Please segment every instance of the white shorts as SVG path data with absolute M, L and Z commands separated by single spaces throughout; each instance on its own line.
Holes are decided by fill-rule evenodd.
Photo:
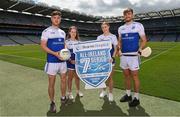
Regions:
M 140 60 L 139 56 L 121 56 L 120 59 L 120 67 L 123 69 L 130 69 L 132 71 L 138 70 L 139 68 Z
M 67 71 L 67 66 L 66 62 L 56 63 L 49 63 L 47 62 L 45 66 L 45 69 L 44 70 L 47 74 L 52 75 L 60 74 L 68 72 Z

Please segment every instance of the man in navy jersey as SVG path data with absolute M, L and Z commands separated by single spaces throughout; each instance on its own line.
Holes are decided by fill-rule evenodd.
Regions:
M 61 103 L 63 104 L 67 102 L 66 93 L 66 78 L 67 66 L 65 61 L 62 61 L 61 57 L 59 55 L 59 51 L 65 48 L 65 39 L 66 35 L 64 31 L 59 28 L 59 27 L 61 20 L 61 12 L 57 11 L 53 11 L 51 14 L 51 19 L 52 25 L 46 29 L 42 32 L 41 41 L 41 46 L 43 50 L 47 53 L 47 61 L 45 67 L 45 71 L 48 75 L 49 80 L 48 91 L 49 97 L 51 102 L 50 107 L 50 112 L 56 112 L 56 109 L 54 97 L 55 91 L 54 86 L 55 88 L 55 83 L 56 75 L 59 74 L 61 78 Z
M 124 10 L 123 14 L 124 16 L 125 24 L 119 27 L 118 31 L 119 35 L 119 46 L 121 51 L 120 66 L 123 70 L 123 72 L 125 79 L 125 84 L 126 94 L 119 100 L 122 102 L 129 102 L 129 106 L 132 107 L 136 106 L 140 104 L 139 97 L 139 90 L 140 84 L 138 76 L 139 64 L 139 55 L 144 47 L 145 47 L 147 41 L 143 26 L 141 23 L 135 22 L 133 20 L 133 10 L 129 8 L 125 10 Z M 132 99 L 131 92 L 131 79 L 133 79 L 134 83 L 134 96 Z M 140 43 L 139 45 L 139 41 L 140 39 Z

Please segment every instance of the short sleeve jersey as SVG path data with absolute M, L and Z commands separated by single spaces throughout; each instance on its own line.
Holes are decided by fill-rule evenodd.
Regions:
M 43 31 L 41 36 L 41 40 L 43 40 L 47 41 L 47 47 L 51 50 L 57 52 L 63 49 L 64 49 L 65 45 L 65 37 L 66 35 L 64 31 L 56 27 L 51 26 L 49 27 Z M 62 61 L 55 56 L 51 54 L 48 53 L 47 56 L 47 62 L 52 63 L 57 63 L 64 62 Z
M 123 25 L 119 27 L 118 32 L 119 36 L 121 39 L 122 47 L 121 49 L 122 53 L 133 53 L 138 51 L 139 47 L 139 40 L 141 36 L 145 35 L 145 33 L 144 28 L 142 24 L 137 22 L 132 22 L 132 23 L 128 25 L 126 24 Z

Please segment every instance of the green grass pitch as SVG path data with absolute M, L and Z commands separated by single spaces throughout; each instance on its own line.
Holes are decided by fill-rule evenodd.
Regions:
M 148 58 L 142 58 L 141 61 L 140 78 L 141 84 L 141 88 L 140 92 L 146 94 L 159 97 L 177 101 L 180 101 L 180 84 L 179 86 L 180 80 L 180 59 L 179 61 L 180 55 L 180 43 L 170 42 L 149 42 L 148 44 L 152 49 L 152 55 Z M 6 61 L 37 69 L 43 70 L 44 68 L 45 61 L 46 57 L 46 55 L 41 49 L 39 45 L 26 45 L 24 46 L 4 46 L 0 47 L 0 60 Z M 119 59 L 117 56 L 116 61 L 116 63 L 114 77 L 113 77 L 116 89 L 117 88 L 124 89 L 123 75 L 119 66 Z
M 152 115 L 160 116 L 164 115 L 169 116 L 171 115 L 176 116 L 180 115 L 179 111 L 180 107 L 180 87 L 179 83 L 180 69 L 179 59 L 180 55 L 180 43 L 150 42 L 148 46 L 152 47 L 153 53 L 149 58 L 142 58 L 141 68 L 140 72 L 141 88 L 141 105 L 137 108 L 129 108 L 127 103 L 120 103 L 119 99 L 124 93 L 124 91 L 119 89 L 124 89 L 123 82 L 123 77 L 121 69 L 119 67 L 119 57 L 116 58 L 116 63 L 114 77 L 115 87 L 116 87 L 113 91 L 114 99 L 115 101 L 110 105 L 107 98 L 99 99 L 99 90 L 84 90 L 84 86 L 82 82 L 81 89 L 84 93 L 84 97 L 80 99 L 76 97 L 75 102 L 72 104 L 67 106 L 67 108 L 60 108 L 60 89 L 59 84 L 60 80 L 61 79 L 57 78 L 56 85 L 56 93 L 55 98 L 57 109 L 57 113 L 53 114 L 48 112 L 49 105 L 49 101 L 47 91 L 47 75 L 42 71 L 44 67 L 46 56 L 46 54 L 41 50 L 39 45 L 11 46 L 4 46 L 0 47 L 0 116 L 41 116 L 52 116 L 69 115 L 84 116 L 88 115 L 93 116 L 93 115 L 100 116 L 102 115 L 107 116 L 119 115 L 124 116 L 128 115 L 135 116 L 154 116 Z M 73 94 L 75 94 L 75 88 L 73 85 Z

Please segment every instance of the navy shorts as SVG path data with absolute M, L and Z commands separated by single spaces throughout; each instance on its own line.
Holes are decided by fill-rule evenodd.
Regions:
M 71 70 L 75 70 L 75 64 L 70 63 L 70 61 L 67 61 L 67 68 Z

